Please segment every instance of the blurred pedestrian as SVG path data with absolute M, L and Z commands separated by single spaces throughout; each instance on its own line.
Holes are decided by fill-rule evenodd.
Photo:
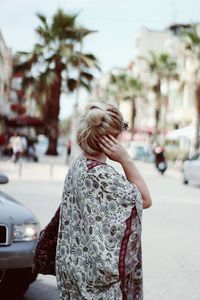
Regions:
M 27 156 L 27 158 L 33 160 L 34 162 L 38 162 L 39 161 L 36 149 L 33 141 L 32 140 L 28 140 Z
M 9 144 L 12 149 L 13 154 L 12 155 L 11 159 L 13 162 L 17 162 L 22 156 L 24 151 L 24 142 L 20 135 L 16 132 L 15 132 L 13 136 L 10 137 Z
M 154 158 L 155 165 L 158 171 L 162 174 L 164 174 L 164 173 L 167 169 L 167 165 L 166 161 L 165 154 L 164 155 L 165 151 L 164 146 L 159 145 L 161 144 L 155 143 L 154 142 L 153 149 L 154 156 L 155 160 Z
M 123 130 L 127 127 L 120 112 L 115 106 L 106 104 L 88 106 L 80 120 L 77 135 L 77 141 L 82 150 L 81 154 L 72 162 L 65 180 L 63 195 L 61 206 L 56 258 L 56 274 L 60 300 L 74 300 L 81 299 L 102 300 L 143 299 L 141 241 L 141 226 L 142 210 L 151 206 L 151 198 L 147 187 L 143 179 L 125 148 L 121 145 L 120 140 Z M 125 176 L 120 175 L 112 166 L 106 163 L 107 158 L 120 163 L 124 170 Z
M 21 138 L 22 150 L 22 156 L 26 156 L 28 148 L 28 137 L 25 135 L 21 135 L 20 138 Z

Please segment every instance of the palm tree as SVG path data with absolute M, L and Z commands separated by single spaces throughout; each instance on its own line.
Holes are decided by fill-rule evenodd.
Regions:
M 62 92 L 72 92 L 81 86 L 90 90 L 91 84 L 93 77 L 91 70 L 95 69 L 99 69 L 96 57 L 90 53 L 83 53 L 81 47 L 83 41 L 85 37 L 94 32 L 85 28 L 81 27 L 77 25 L 77 15 L 65 14 L 60 8 L 53 17 L 52 22 L 48 23 L 46 17 L 41 14 L 37 14 L 40 24 L 35 30 L 39 38 L 39 42 L 34 47 L 30 53 L 18 53 L 18 61 L 21 60 L 15 67 L 14 72 L 23 71 L 24 75 L 24 80 L 23 84 L 35 97 L 36 101 L 42 105 L 42 110 L 45 126 L 45 132 L 49 139 L 49 146 L 46 154 L 57 155 L 58 123 L 58 118 L 60 110 L 60 97 Z
M 195 87 L 196 107 L 197 123 L 196 121 L 195 148 L 196 150 L 200 148 L 200 30 L 199 25 L 188 25 L 184 27 L 183 26 L 179 26 L 176 31 L 177 36 L 178 36 L 183 43 L 185 48 L 186 60 L 188 59 L 192 61 L 192 69 L 191 78 L 187 79 L 192 82 L 192 83 Z
M 150 51 L 148 57 L 142 58 L 146 61 L 147 67 L 151 76 L 151 74 L 155 75 L 156 79 L 154 84 L 152 88 L 154 92 L 156 95 L 155 116 L 154 138 L 156 138 L 158 133 L 160 119 L 162 103 L 161 101 L 163 97 L 162 98 L 161 88 L 161 84 L 163 80 L 168 81 L 173 78 L 177 78 L 177 64 L 174 58 L 167 53 L 168 52 L 164 53 L 157 54 L 151 51 Z
M 117 101 L 119 106 L 120 101 L 132 100 L 131 101 L 132 106 L 131 111 L 131 128 L 133 133 L 134 131 L 134 126 L 136 114 L 136 98 L 140 96 L 142 96 L 143 89 L 143 85 L 140 79 L 131 75 L 130 75 L 126 72 L 124 71 L 117 74 L 111 73 L 110 74 L 107 86 L 106 87 L 106 93 L 108 97 L 113 96 Z

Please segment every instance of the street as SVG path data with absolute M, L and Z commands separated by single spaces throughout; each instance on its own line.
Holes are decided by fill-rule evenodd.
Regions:
M 172 170 L 167 171 L 164 176 L 159 175 L 151 164 L 137 163 L 138 167 L 145 178 L 150 190 L 153 200 L 153 204 L 151 208 L 144 211 L 143 220 L 143 258 L 144 280 L 144 300 L 200 300 L 200 286 L 199 282 L 200 274 L 200 219 L 199 215 L 200 211 L 200 188 L 193 186 L 184 186 L 178 173 Z M 55 166 L 53 175 L 48 176 L 48 169 L 44 173 L 40 164 L 35 165 L 36 174 L 25 170 L 20 179 L 16 170 L 15 174 L 10 168 L 18 168 L 17 165 L 12 167 L 5 163 L 0 163 L 0 168 L 2 172 L 7 173 L 10 178 L 10 183 L 1 186 L 1 190 L 10 194 L 20 201 L 32 210 L 41 222 L 41 227 L 44 227 L 55 211 L 61 199 L 64 176 L 66 172 L 66 166 Z M 55 279 L 53 276 L 44 276 L 40 275 L 37 281 L 31 285 L 29 289 L 24 296 L 23 300 L 54 300 L 58 299 Z

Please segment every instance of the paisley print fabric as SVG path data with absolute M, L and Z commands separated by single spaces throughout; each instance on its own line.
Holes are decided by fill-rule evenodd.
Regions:
M 66 177 L 65 181 L 60 213 L 60 220 L 56 254 L 56 275 L 59 294 L 59 300 L 69 300 L 142 300 L 142 275 L 141 252 L 141 230 L 142 202 L 141 195 L 137 187 L 129 182 L 112 167 L 106 164 L 98 164 L 91 168 L 88 167 L 88 161 L 80 155 L 72 164 Z

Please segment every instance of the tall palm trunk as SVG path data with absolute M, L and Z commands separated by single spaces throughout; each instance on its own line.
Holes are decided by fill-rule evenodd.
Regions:
M 197 88 L 196 93 L 196 102 L 197 118 L 196 125 L 195 142 L 195 150 L 198 150 L 200 147 L 200 84 Z
M 154 134 L 154 139 L 156 139 L 158 135 L 159 123 L 160 119 L 161 105 L 161 95 L 160 90 L 161 86 L 160 79 L 157 84 L 154 87 L 154 92 L 156 93 L 156 97 L 155 114 L 154 116 L 155 120 L 155 124 L 154 131 L 153 136 Z
M 164 96 L 162 100 L 163 104 L 163 112 L 162 116 L 163 114 L 162 125 L 162 131 L 163 139 L 165 139 L 166 132 L 167 126 L 167 116 L 169 101 L 168 96 Z
M 57 78 L 50 88 L 50 91 L 49 96 L 47 100 L 47 111 L 45 119 L 46 131 L 47 136 L 49 140 L 49 143 L 48 148 L 46 154 L 51 155 L 58 155 L 57 149 L 58 135 L 59 135 L 58 128 L 58 124 L 59 120 L 58 118 L 60 110 L 60 103 L 61 85 L 62 79 L 61 74 L 61 70 L 56 70 Z
M 132 98 L 132 105 L 131 110 L 132 108 L 131 117 L 131 126 L 132 138 L 134 135 L 135 124 L 136 112 L 136 107 L 135 98 Z

